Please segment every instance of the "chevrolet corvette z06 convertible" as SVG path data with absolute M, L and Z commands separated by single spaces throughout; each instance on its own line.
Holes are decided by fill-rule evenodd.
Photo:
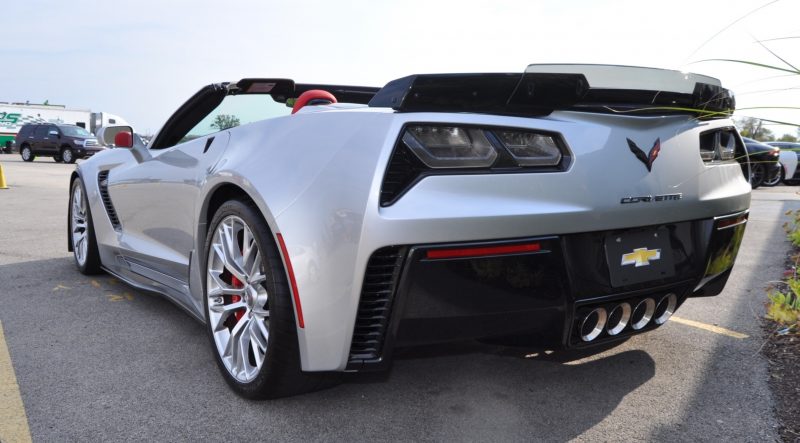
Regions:
M 524 73 L 413 75 L 395 80 L 380 88 L 295 83 L 286 79 L 251 79 L 205 86 L 178 109 L 146 147 L 125 131 L 116 132 L 115 146 L 80 164 L 71 178 L 67 244 L 81 273 L 107 272 L 139 289 L 161 293 L 204 323 L 221 373 L 235 391 L 249 398 L 281 397 L 329 385 L 336 372 L 386 369 L 397 347 L 475 339 L 558 348 L 582 348 L 616 341 L 660 327 L 688 298 L 719 295 L 729 276 L 743 236 L 750 202 L 749 165 L 742 141 L 730 119 L 735 99 L 715 78 L 666 70 L 600 65 L 530 65 Z

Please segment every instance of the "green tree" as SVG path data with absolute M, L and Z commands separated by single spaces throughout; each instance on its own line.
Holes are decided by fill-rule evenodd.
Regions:
M 210 126 L 221 131 L 224 130 L 239 126 L 241 124 L 239 118 L 233 115 L 224 114 L 220 114 L 215 117 L 214 122 Z
M 735 123 L 743 137 L 752 138 L 761 141 L 775 141 L 775 136 L 771 130 L 764 127 L 763 122 L 759 119 L 751 117 L 744 117 L 735 121 Z
M 798 138 L 793 135 L 789 134 L 784 134 L 776 141 L 789 142 L 797 142 Z

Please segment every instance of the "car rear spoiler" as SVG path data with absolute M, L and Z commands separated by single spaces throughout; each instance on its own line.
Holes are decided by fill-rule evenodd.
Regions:
M 400 112 L 468 112 L 526 116 L 545 116 L 557 110 L 568 110 L 629 115 L 656 115 L 689 114 L 702 118 L 727 118 L 735 111 L 735 100 L 732 93 L 721 86 L 718 80 L 706 76 L 659 69 L 622 66 L 596 65 L 530 65 L 524 73 L 448 74 L 413 75 L 388 82 L 369 102 L 370 107 L 388 107 Z

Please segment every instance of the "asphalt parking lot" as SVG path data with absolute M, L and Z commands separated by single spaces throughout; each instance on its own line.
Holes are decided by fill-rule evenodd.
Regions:
M 771 441 L 777 439 L 772 399 L 767 386 L 767 365 L 759 350 L 763 343 L 760 327 L 766 283 L 780 278 L 787 244 L 781 226 L 788 210 L 800 209 L 796 187 L 781 186 L 754 191 L 749 224 L 740 255 L 726 290 L 718 297 L 690 300 L 677 312 L 678 319 L 651 333 L 632 338 L 622 345 L 590 357 L 560 353 L 532 355 L 526 350 L 469 343 L 401 352 L 388 374 L 347 376 L 341 385 L 325 391 L 268 402 L 248 402 L 231 393 L 218 373 L 202 326 L 164 299 L 140 293 L 109 276 L 89 278 L 78 273 L 66 248 L 66 216 L 69 174 L 75 166 L 58 164 L 47 158 L 24 164 L 16 155 L 0 155 L 10 189 L 0 191 L 0 321 L 0 372 L 5 347 L 9 352 L 16 384 L 0 373 L 0 418 L 7 417 L 6 425 L 0 424 L 0 440 L 69 441 L 126 440 L 169 441 L 208 440 L 355 441 L 609 441 L 651 440 L 662 441 Z M 8 418 L 23 412 L 28 424 L 14 427 Z

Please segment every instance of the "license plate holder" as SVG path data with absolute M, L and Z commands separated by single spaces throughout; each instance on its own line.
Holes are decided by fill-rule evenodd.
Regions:
M 618 287 L 673 277 L 675 272 L 672 250 L 670 246 L 669 230 L 662 228 L 631 231 L 606 236 L 605 241 L 606 260 L 608 264 L 610 280 L 613 287 Z

